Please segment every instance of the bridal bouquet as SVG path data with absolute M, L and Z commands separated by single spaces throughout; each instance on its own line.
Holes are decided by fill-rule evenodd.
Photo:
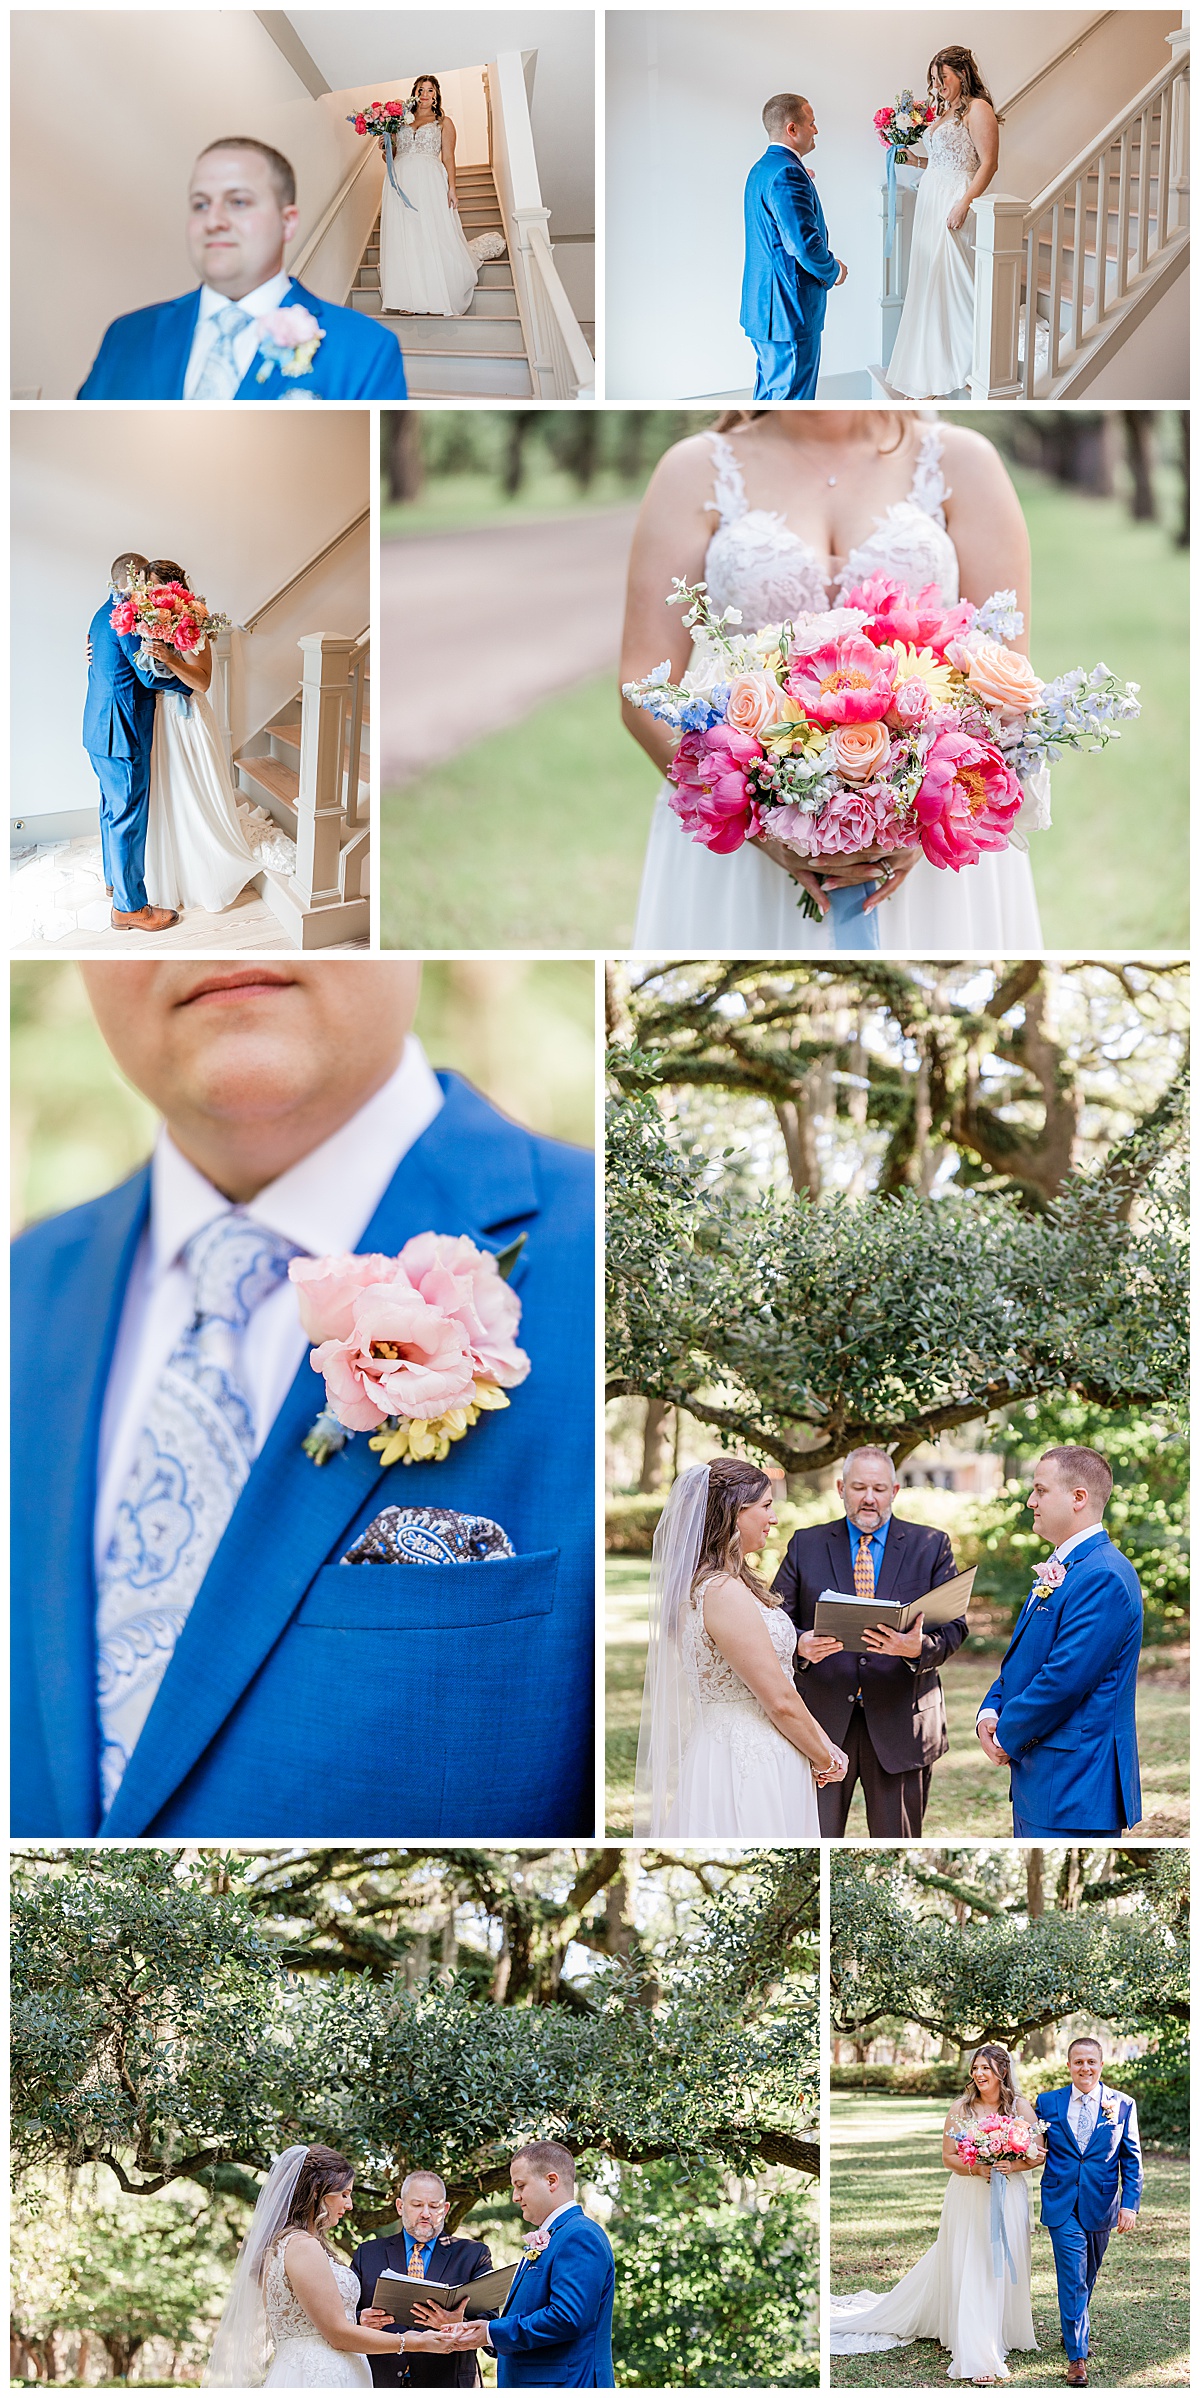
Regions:
M 151 643 L 160 642 L 183 654 L 195 653 L 207 638 L 231 627 L 231 619 L 209 610 L 206 602 L 180 581 L 154 583 L 145 575 L 131 576 L 129 592 L 117 598 L 110 616 L 111 625 L 120 635 L 140 634 L 139 664 L 153 666 Z
M 952 2135 L 960 2157 L 970 2165 L 981 2159 L 990 2164 L 1026 2161 L 1037 2144 L 1036 2128 L 1020 2117 L 993 2112 L 972 2123 L 957 2127 Z M 1006 2226 L 1006 2182 L 1004 2174 L 992 2173 L 989 2184 L 989 2233 L 995 2279 L 1002 2278 L 1006 2268 L 1015 2284 L 1017 2273 Z
M 919 138 L 936 116 L 936 108 L 929 102 L 915 99 L 911 91 L 905 88 L 890 106 L 882 107 L 875 112 L 872 121 L 881 142 L 894 151 L 903 152 L 911 142 Z
M 626 699 L 684 735 L 668 769 L 674 811 L 693 839 L 718 854 L 732 853 L 749 840 L 768 835 L 813 868 L 842 857 L 920 849 L 937 868 L 958 870 L 1008 846 L 1023 794 L 1019 778 L 1070 748 L 1102 748 L 1139 709 L 1137 686 L 1119 681 L 1105 665 L 1070 671 L 1044 684 L 1024 657 L 1005 645 L 1023 629 L 1013 592 L 996 592 L 979 608 L 967 600 L 948 605 L 933 584 L 915 594 L 881 574 L 849 590 L 841 606 L 740 636 L 740 610 L 713 611 L 705 583 L 675 582 L 670 604 L 683 604 L 696 647 L 680 684 L 671 683 L 669 663 L 624 688 Z M 861 911 L 869 884 L 832 891 L 835 932 L 860 944 L 877 930 Z M 820 912 L 804 891 L 798 903 L 811 916 Z
M 401 123 L 410 121 L 415 111 L 412 99 L 405 101 L 395 100 L 383 101 L 373 100 L 367 108 L 348 115 L 346 121 L 352 125 L 357 133 L 378 138 L 391 135 Z
M 523 1243 L 523 1236 L 498 1256 L 478 1249 L 469 1238 L 428 1232 L 411 1237 L 397 1257 L 350 1254 L 294 1259 L 289 1267 L 304 1330 L 313 1344 L 309 1363 L 325 1380 L 326 1407 L 301 1445 L 318 1466 L 344 1445 L 348 1434 L 367 1430 L 381 1466 L 443 1459 L 485 1412 L 507 1408 L 506 1391 L 522 1383 L 530 1371 L 530 1359 L 515 1343 L 522 1305 L 506 1281 Z

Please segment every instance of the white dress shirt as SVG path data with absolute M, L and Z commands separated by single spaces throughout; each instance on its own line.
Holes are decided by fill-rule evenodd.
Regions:
M 97 1569 L 106 1552 L 120 1500 L 160 1373 L 191 1319 L 192 1298 L 181 1251 L 195 1233 L 234 1207 L 185 1157 L 163 1126 L 152 1158 L 150 1213 L 129 1277 L 101 1418 L 94 1541 Z M 442 1093 L 419 1041 L 410 1036 L 394 1074 L 338 1131 L 259 1192 L 244 1212 L 315 1256 L 354 1251 L 403 1158 L 444 1104 Z M 259 1454 L 310 1345 L 300 1323 L 295 1287 L 286 1280 L 255 1309 L 243 1339 L 241 1381 L 254 1415 L 254 1455 Z M 313 1418 L 324 1402 L 321 1381 L 313 1376 Z M 453 1231 L 451 1226 L 412 1227 Z
M 184 383 L 184 399 L 193 397 L 209 356 L 219 337 L 213 320 L 226 305 L 235 305 L 246 312 L 251 321 L 238 333 L 234 346 L 238 385 L 244 379 L 260 344 L 254 321 L 284 304 L 292 279 L 288 273 L 280 272 L 254 291 L 235 301 L 205 285 L 201 286 L 199 311 Z
M 1069 1537 L 1057 1546 L 1046 1563 L 1065 1562 L 1074 1549 L 1103 1529 L 1102 1522 L 1097 1522 L 1085 1527 L 1079 1532 Z M 977 1721 L 994 1725 L 998 1720 L 998 1711 L 990 1706 L 980 1710 Z M 1044 1567 L 1038 1569 L 1039 1576 L 1044 1571 Z M 1028 1599 L 1021 1610 L 1023 1615 Z

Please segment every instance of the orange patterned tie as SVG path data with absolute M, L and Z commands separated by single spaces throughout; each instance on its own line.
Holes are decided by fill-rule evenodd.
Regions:
M 418 2280 L 423 2280 L 425 2276 L 425 2269 L 420 2248 L 414 2244 L 409 2265 L 409 2277 Z
M 869 1536 L 860 1533 L 858 1550 L 854 1562 L 854 1586 L 856 1598 L 868 1604 L 875 1599 L 875 1576 Z

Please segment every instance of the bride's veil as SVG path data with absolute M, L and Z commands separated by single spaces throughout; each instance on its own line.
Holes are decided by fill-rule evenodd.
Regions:
M 694 1721 L 695 1703 L 681 1657 L 678 1626 L 697 1571 L 708 1504 L 709 1467 L 702 1465 L 689 1468 L 673 1484 L 654 1535 L 650 1582 L 648 1651 L 636 1765 L 633 1825 L 635 1834 L 659 1835 L 668 1830 L 678 1790 L 681 1762 Z
M 289 2146 L 274 2163 L 261 2190 L 251 2223 L 240 2249 L 230 2292 L 216 2332 L 202 2386 L 250 2389 L 263 2385 L 269 2361 L 269 2338 L 262 2283 L 270 2248 L 286 2222 L 299 2174 L 309 2150 L 305 2144 Z

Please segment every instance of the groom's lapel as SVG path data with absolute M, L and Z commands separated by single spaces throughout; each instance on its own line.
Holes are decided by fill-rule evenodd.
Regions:
M 184 396 L 184 382 L 199 313 L 201 295 L 199 286 L 193 293 L 163 304 L 154 312 L 146 397 L 180 399 Z
M 103 1830 L 105 1836 L 136 1836 L 145 1830 L 212 1741 L 278 1640 L 313 1579 L 368 1502 L 391 1503 L 392 1491 L 362 1433 L 318 1469 L 300 1447 L 323 1402 L 322 1384 L 305 1359 L 243 1491 L 183 1629 Z M 506 1234 L 527 1224 L 531 1243 L 536 1239 L 537 1196 L 529 1135 L 497 1116 L 470 1088 L 450 1077 L 442 1111 L 404 1159 L 357 1248 L 394 1255 L 407 1239 L 423 1229 L 470 1234 L 481 1245 L 500 1247 Z M 520 1288 L 522 1259 L 510 1279 Z
M 46 1441 L 42 1464 L 44 1513 L 39 1535 L 38 1578 L 39 1635 L 32 1650 L 49 1762 L 65 1829 L 95 1828 L 99 1814 L 95 1685 L 95 1633 L 94 1526 L 99 1421 L 128 1279 L 149 1206 L 149 1169 L 144 1169 L 113 1195 L 85 1239 L 60 1253 L 56 1267 L 56 1305 L 71 1359 L 71 1373 L 57 1377 L 52 1435 Z

